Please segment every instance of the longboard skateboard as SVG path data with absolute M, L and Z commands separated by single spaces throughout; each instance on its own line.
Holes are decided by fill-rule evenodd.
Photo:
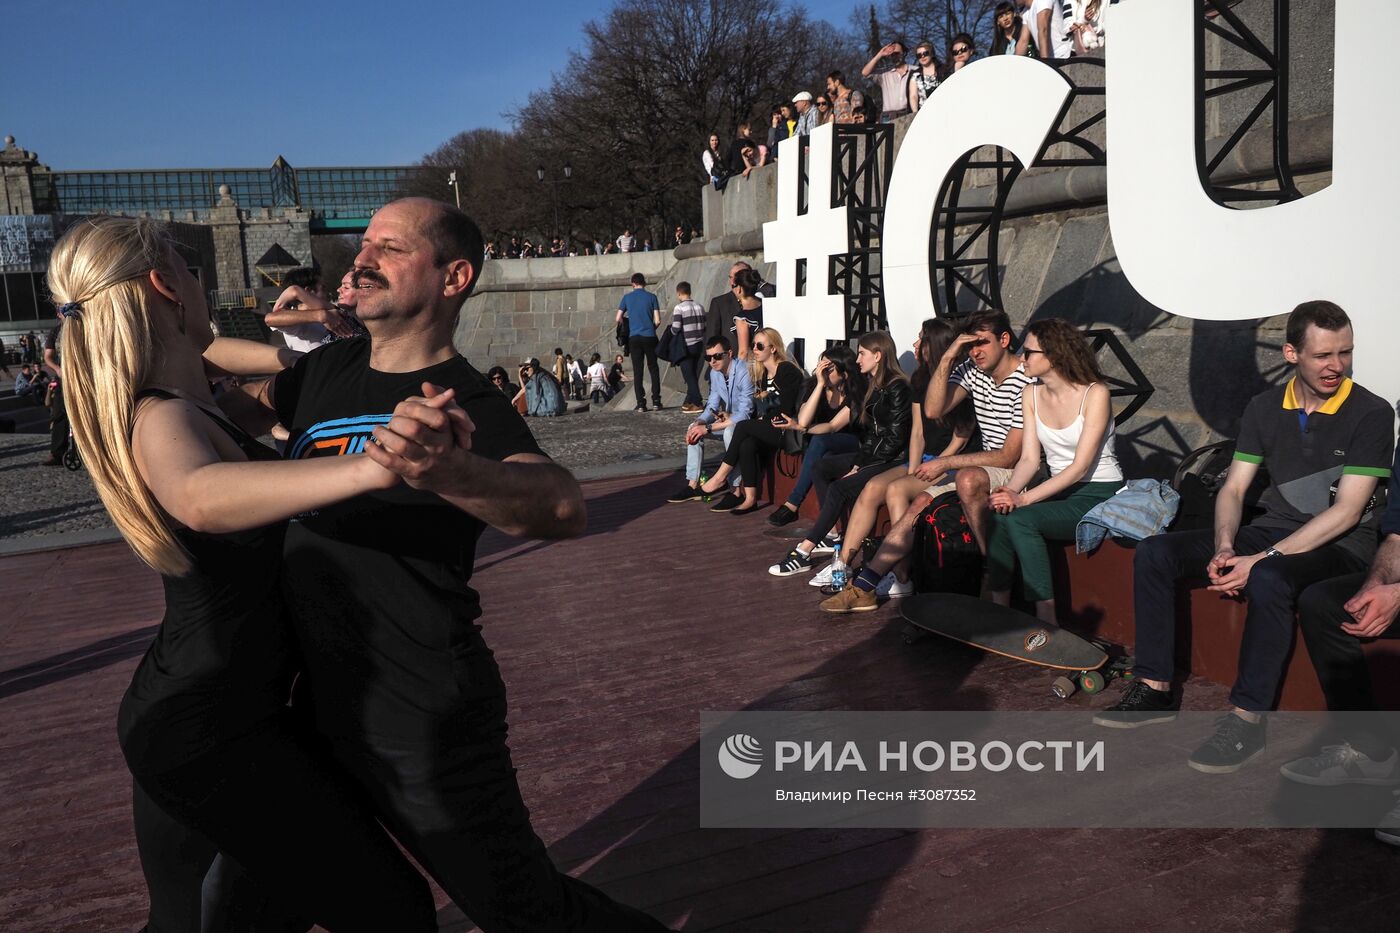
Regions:
M 913 629 L 905 634 L 906 643 L 912 643 L 927 633 L 939 635 L 1005 657 L 1062 672 L 1052 685 L 1052 691 L 1063 700 L 1079 689 L 1090 695 L 1100 692 L 1108 681 L 1116 677 L 1131 677 L 1131 658 L 1110 657 L 1106 645 L 1088 641 L 1070 632 L 1017 610 L 961 594 L 935 593 L 907 597 L 902 601 L 901 614 Z

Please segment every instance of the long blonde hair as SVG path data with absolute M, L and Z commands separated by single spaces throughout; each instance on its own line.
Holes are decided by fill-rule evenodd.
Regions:
M 750 336 L 750 347 L 760 336 L 765 340 L 767 348 L 772 351 L 773 358 L 776 362 L 775 369 L 783 363 L 791 361 L 787 355 L 781 334 L 775 329 L 770 327 L 766 327 L 757 330 Z M 756 360 L 751 358 L 748 363 L 752 383 L 756 388 L 763 379 L 765 372 L 765 366 Z M 767 391 L 763 390 L 754 392 L 755 399 L 766 397 Z
M 59 305 L 77 304 L 77 310 L 64 318 L 62 333 L 63 394 L 75 441 L 106 508 L 130 546 L 143 561 L 162 574 L 183 575 L 191 569 L 191 560 L 173 533 L 137 467 L 131 437 L 136 407 L 135 394 L 151 378 L 157 353 L 153 315 L 154 290 L 145 280 L 152 269 L 168 270 L 175 252 L 172 238 L 162 224 L 146 219 L 99 217 L 78 223 L 62 237 L 53 250 L 47 275 L 49 289 Z

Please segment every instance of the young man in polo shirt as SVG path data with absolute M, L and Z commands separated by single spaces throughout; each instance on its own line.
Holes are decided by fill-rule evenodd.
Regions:
M 1379 480 L 1389 476 L 1394 442 L 1394 412 L 1389 404 L 1347 378 L 1353 351 L 1353 331 L 1346 313 L 1328 301 L 1311 301 L 1298 306 L 1288 318 L 1283 354 L 1296 371 L 1286 385 L 1273 388 L 1251 399 L 1242 419 L 1234 460 L 1216 502 L 1214 529 L 1169 533 L 1145 539 L 1137 548 L 1134 563 L 1136 646 L 1135 679 L 1119 703 L 1094 717 L 1097 724 L 1126 729 L 1174 719 L 1181 703 L 1172 686 L 1175 645 L 1175 597 L 1178 581 L 1249 599 L 1237 678 L 1231 693 L 1232 714 L 1221 717 L 1216 734 L 1189 758 L 1190 767 L 1209 773 L 1234 772 L 1265 746 L 1263 714 L 1273 707 L 1292 642 L 1295 612 L 1301 592 L 1321 580 L 1364 570 L 1376 548 L 1379 517 L 1374 496 Z M 1244 495 L 1262 464 L 1271 480 L 1260 502 L 1265 514 L 1241 528 Z
M 1021 395 L 1029 380 L 1011 346 L 1011 328 L 1008 316 L 1000 311 L 982 311 L 967 317 L 963 332 L 948 348 L 931 378 L 922 402 L 925 418 L 941 418 L 971 397 L 982 443 L 982 451 L 931 460 L 919 466 L 917 474 L 930 484 L 887 533 L 880 548 L 849 586 L 820 603 L 824 612 L 868 611 L 876 607 L 878 585 L 892 570 L 898 577 L 913 546 L 915 525 L 921 512 L 937 497 L 956 489 L 979 547 L 985 552 L 988 522 L 990 490 L 1008 482 L 1020 454 L 1023 429 Z M 842 549 L 842 559 L 849 565 L 861 543 L 848 538 Z M 890 594 L 909 592 L 906 581 L 895 579 Z M 965 350 L 969 358 L 957 364 Z

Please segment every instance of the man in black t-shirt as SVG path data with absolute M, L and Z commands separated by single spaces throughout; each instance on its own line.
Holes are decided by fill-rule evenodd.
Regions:
M 292 459 L 365 453 L 403 477 L 404 485 L 321 509 L 292 523 L 285 544 L 284 589 L 305 657 L 296 705 L 306 708 L 337 761 L 375 802 L 379 817 L 482 930 L 662 930 L 660 923 L 557 871 L 531 827 L 506 744 L 506 696 L 499 670 L 478 626 L 480 602 L 470 583 L 477 539 L 488 524 L 522 537 L 555 538 L 578 535 L 586 523 L 582 494 L 572 475 L 546 458 L 513 406 L 452 345 L 453 324 L 482 267 L 482 236 L 465 214 L 441 202 L 405 198 L 377 211 L 356 260 L 357 314 L 371 336 L 324 346 L 272 380 L 248 391 L 267 424 L 274 416 L 291 431 L 285 455 Z

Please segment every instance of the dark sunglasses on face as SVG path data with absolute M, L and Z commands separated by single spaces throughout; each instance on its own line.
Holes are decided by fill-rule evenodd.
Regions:
M 767 349 L 767 344 L 755 342 L 753 345 L 754 349 L 761 351 Z
M 727 351 L 723 351 L 717 354 L 705 354 L 705 359 L 709 362 L 718 362 L 723 360 L 727 354 Z
M 829 106 L 828 101 L 820 100 L 815 103 L 818 108 L 825 108 Z
M 931 57 L 932 52 L 925 50 L 920 50 L 915 53 L 917 58 L 926 58 Z
M 972 50 L 966 46 L 959 46 L 961 47 L 956 47 L 952 50 L 954 54 L 965 54 L 970 52 Z
M 1021 354 L 1024 356 L 1029 356 L 1035 354 L 1043 354 L 1047 351 L 1040 349 L 1036 349 L 1025 347 L 1021 348 Z

